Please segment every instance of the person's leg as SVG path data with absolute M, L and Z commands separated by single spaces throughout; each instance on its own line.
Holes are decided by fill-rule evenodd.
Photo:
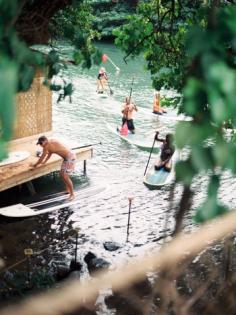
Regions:
M 133 119 L 129 119 L 131 120 L 127 120 L 127 123 L 129 131 L 134 134 L 135 133 L 135 129 L 133 121 Z
M 166 172 L 171 172 L 172 163 L 170 159 L 169 161 L 165 163 L 164 168 Z
M 154 167 L 156 171 L 158 171 L 164 166 L 160 165 L 155 165 Z
M 123 126 L 126 122 L 128 120 L 124 117 L 122 117 L 122 128 Z
M 154 167 L 156 171 L 160 170 L 163 166 L 163 162 L 159 159 L 156 163 Z
M 70 195 L 69 199 L 74 199 L 73 183 L 72 182 L 69 175 L 72 171 L 74 171 L 76 161 L 76 157 L 74 153 L 70 153 L 70 155 L 69 160 L 64 160 L 62 163 L 60 174 L 61 177 L 66 186 L 66 190 Z
M 66 187 L 66 191 L 68 192 L 70 196 L 69 199 L 72 199 L 70 200 L 74 199 L 75 195 L 74 197 L 73 184 L 69 176 L 70 175 L 64 172 L 60 172 L 61 177 L 63 181 L 64 182 Z

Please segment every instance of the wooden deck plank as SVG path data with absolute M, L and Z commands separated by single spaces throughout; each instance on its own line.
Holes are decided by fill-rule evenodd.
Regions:
M 28 150 L 32 154 L 25 160 L 17 163 L 4 166 L 0 167 L 0 191 L 3 191 L 7 189 L 29 181 L 55 171 L 60 170 L 62 162 L 62 158 L 55 154 L 51 156 L 51 157 L 46 164 L 40 164 L 37 168 L 31 169 L 30 166 L 31 163 L 35 163 L 39 159 L 36 156 L 36 151 L 35 140 L 32 146 L 28 144 L 24 146 L 20 146 L 20 149 Z M 91 146 L 89 147 L 73 150 L 75 153 L 77 158 L 77 162 L 86 160 L 92 158 L 93 153 L 93 149 Z M 14 149 L 17 150 L 17 146 L 14 146 Z M 10 149 L 13 150 L 13 148 Z

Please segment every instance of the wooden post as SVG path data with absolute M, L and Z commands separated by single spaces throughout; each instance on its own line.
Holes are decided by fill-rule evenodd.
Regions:
M 128 219 L 127 230 L 127 235 L 126 242 L 128 242 L 129 234 L 130 220 L 131 210 L 132 200 L 135 198 L 133 197 L 128 197 L 129 203 Z
M 31 265 L 30 266 L 31 261 L 31 257 L 33 254 L 33 250 L 30 248 L 26 248 L 25 250 L 24 248 L 24 253 L 27 258 L 27 279 L 26 283 L 28 288 L 31 288 L 32 284 L 31 283 L 31 277 L 30 273 Z
M 29 181 L 27 182 L 26 183 L 27 187 L 29 191 L 32 196 L 36 194 L 36 191 L 32 182 L 33 181 Z
M 85 177 L 87 173 L 87 162 L 88 161 L 84 160 L 83 173 Z

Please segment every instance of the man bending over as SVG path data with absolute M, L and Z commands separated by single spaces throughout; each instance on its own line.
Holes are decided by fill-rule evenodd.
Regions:
M 39 164 L 44 164 L 48 161 L 52 154 L 56 154 L 62 157 L 63 161 L 61 166 L 60 175 L 65 184 L 66 188 L 66 190 L 69 194 L 69 198 L 70 200 L 74 199 L 73 183 L 72 182 L 69 175 L 73 171 L 74 171 L 76 160 L 76 155 L 60 142 L 54 139 L 50 139 L 50 141 L 46 136 L 42 136 L 37 140 L 37 145 L 39 145 L 43 148 L 43 152 L 42 154 L 36 163 L 32 165 L 35 169 Z

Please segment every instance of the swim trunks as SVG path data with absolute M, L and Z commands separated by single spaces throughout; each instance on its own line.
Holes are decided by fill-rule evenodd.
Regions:
M 70 173 L 74 171 L 76 162 L 76 156 L 75 154 L 71 152 L 69 156 L 63 160 L 61 167 L 61 172 L 64 173 L 70 174 Z

